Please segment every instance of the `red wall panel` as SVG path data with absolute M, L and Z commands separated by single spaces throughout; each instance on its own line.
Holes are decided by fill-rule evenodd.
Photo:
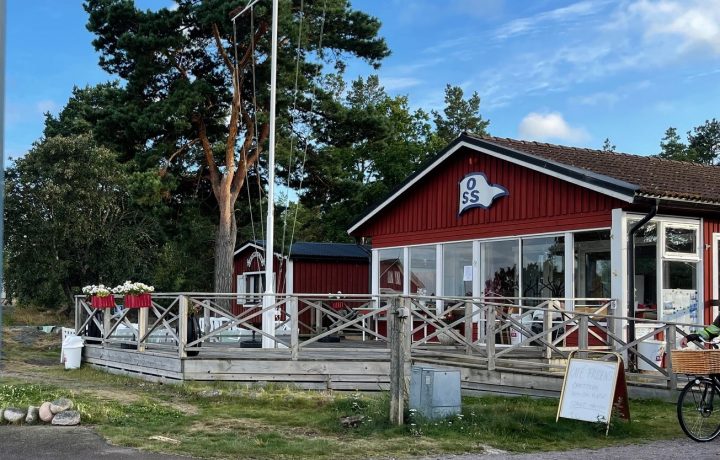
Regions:
M 708 323 L 714 319 L 712 316 L 712 307 L 710 303 L 713 298 L 713 263 L 714 257 L 712 244 L 714 233 L 720 233 L 720 220 L 705 219 L 703 227 L 704 243 L 702 247 L 703 253 L 704 279 L 704 285 L 703 289 L 704 293 L 705 318 Z
M 611 226 L 611 209 L 626 206 L 624 202 L 553 177 L 468 149 L 463 149 L 455 154 L 354 233 L 355 236 L 372 237 L 373 248 L 413 244 L 422 244 L 456 240 L 508 236 Z M 470 172 L 483 172 L 490 183 L 501 185 L 508 189 L 509 195 L 495 200 L 489 209 L 474 208 L 458 216 L 459 198 L 459 181 Z

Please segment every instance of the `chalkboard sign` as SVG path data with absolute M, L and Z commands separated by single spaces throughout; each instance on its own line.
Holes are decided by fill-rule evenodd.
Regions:
M 571 359 L 568 365 L 560 403 L 559 417 L 595 422 L 599 421 L 606 422 L 610 417 L 617 378 L 618 362 L 611 362 L 581 359 Z
M 627 403 L 627 390 L 622 360 L 619 355 L 611 353 L 617 357 L 615 361 L 584 359 L 575 359 L 570 355 L 563 385 L 557 417 L 593 422 L 601 422 L 609 424 L 614 405 L 619 410 L 622 417 L 629 420 L 629 407 Z

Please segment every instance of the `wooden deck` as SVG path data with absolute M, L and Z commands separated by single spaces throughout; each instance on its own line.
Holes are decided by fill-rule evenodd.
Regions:
M 443 299 L 446 304 L 453 300 L 463 314 L 454 319 L 442 319 L 423 303 L 406 298 L 399 302 L 378 302 L 379 308 L 363 308 L 361 313 L 353 317 L 341 318 L 320 300 L 295 296 L 278 302 L 287 305 L 288 333 L 271 337 L 278 348 L 242 348 L 239 342 L 228 342 L 226 334 L 238 327 L 254 332 L 259 338 L 268 335 L 253 325 L 249 318 L 231 314 L 221 308 L 222 302 L 211 303 L 207 297 L 178 294 L 139 312 L 134 338 L 118 337 L 116 332 L 121 325 L 130 326 L 126 313 L 118 317 L 107 311 L 98 316 L 84 303 L 79 305 L 75 329 L 83 333 L 92 321 L 102 332 L 99 338 L 88 338 L 83 353 L 84 362 L 110 372 L 166 382 L 199 381 L 231 381 L 249 385 L 273 383 L 315 390 L 364 391 L 384 391 L 390 388 L 392 339 L 387 334 L 390 321 L 403 304 L 412 317 L 397 343 L 408 343 L 404 366 L 418 365 L 461 370 L 462 391 L 469 394 L 495 393 L 547 397 L 559 397 L 569 351 L 594 347 L 631 355 L 633 343 L 625 343 L 611 327 L 617 318 L 606 315 L 607 301 L 591 311 L 562 311 L 562 321 L 552 319 L 558 315 L 555 305 L 533 307 L 544 314 L 543 329 L 539 333 L 523 328 L 523 323 L 510 315 L 506 304 L 472 300 Z M 628 372 L 630 396 L 671 399 L 684 378 L 659 367 L 653 373 Z M 207 313 L 226 320 L 225 325 L 205 333 L 201 338 L 192 340 L 185 335 L 192 305 L 204 307 Z M 674 343 L 677 325 L 667 323 L 656 327 L 651 335 L 664 333 L 669 351 Z M 296 321 L 302 310 L 312 308 L 316 321 L 307 325 Z M 521 343 L 508 344 L 506 340 L 510 327 L 522 333 Z M 438 340 L 443 332 L 453 337 L 453 345 L 441 345 Z M 336 326 L 323 328 L 322 316 L 333 316 Z M 387 329 L 378 331 L 377 322 L 380 315 L 388 324 Z M 167 343 L 154 343 L 152 334 L 160 332 Z M 343 340 L 327 343 L 323 340 L 338 334 L 345 336 Z M 474 327 L 483 320 L 485 327 Z M 528 307 L 523 316 L 533 313 Z

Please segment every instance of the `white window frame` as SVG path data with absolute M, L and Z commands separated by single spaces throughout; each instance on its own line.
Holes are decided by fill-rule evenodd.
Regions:
M 662 242 L 661 251 L 661 255 L 662 259 L 667 260 L 698 261 L 700 260 L 701 233 L 699 224 L 674 223 L 673 221 L 660 221 L 658 227 L 658 231 L 662 234 L 661 238 L 659 234 L 658 243 Z M 684 253 L 669 251 L 667 250 L 666 237 L 666 228 L 687 229 L 695 231 L 695 248 L 694 253 Z

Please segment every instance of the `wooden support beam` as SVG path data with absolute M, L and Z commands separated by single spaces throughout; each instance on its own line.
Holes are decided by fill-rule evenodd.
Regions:
M 179 302 L 178 327 L 179 336 L 178 351 L 178 355 L 181 359 L 187 357 L 187 353 L 185 348 L 187 344 L 188 311 L 188 297 L 181 294 Z

